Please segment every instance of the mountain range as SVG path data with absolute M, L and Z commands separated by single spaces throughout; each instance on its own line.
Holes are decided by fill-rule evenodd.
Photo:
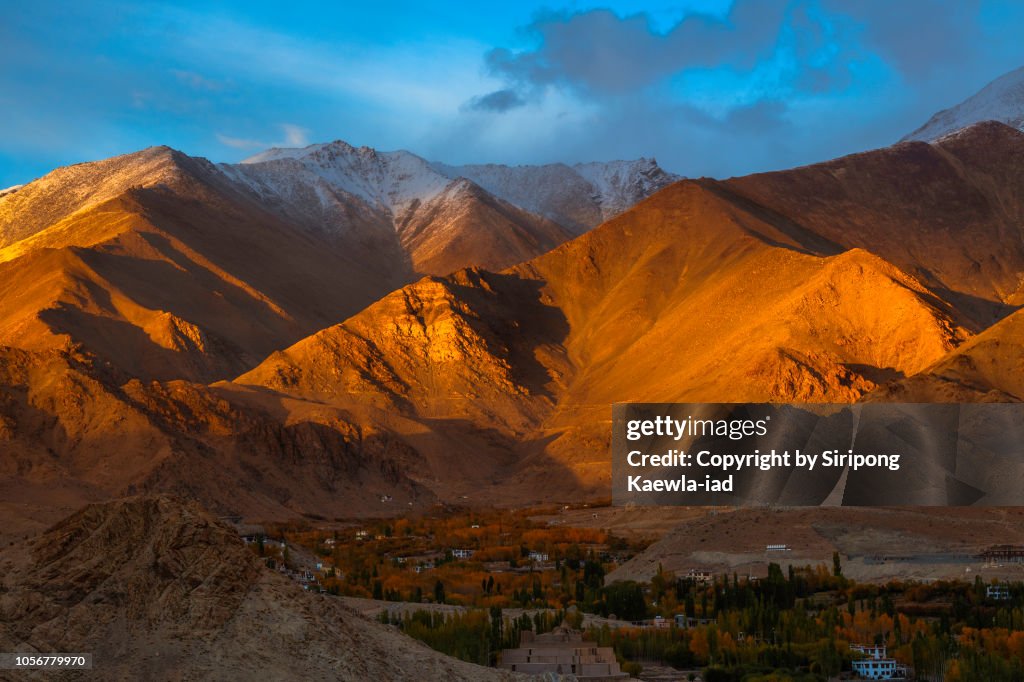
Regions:
M 4 510 L 35 525 L 88 499 L 106 499 L 111 491 L 170 490 L 201 499 L 268 515 L 299 509 L 379 511 L 378 497 L 385 492 L 401 502 L 432 503 L 432 493 L 403 474 L 398 462 L 417 460 L 411 447 L 382 430 L 326 407 L 294 422 L 282 418 L 281 411 L 225 400 L 209 383 L 235 377 L 256 367 L 266 356 L 343 319 L 435 268 L 444 273 L 468 266 L 500 268 L 544 252 L 676 179 L 651 161 L 510 168 L 488 165 L 464 170 L 495 191 L 406 152 L 382 153 L 337 142 L 298 150 L 273 150 L 239 165 L 216 165 L 164 147 L 60 169 L 0 197 L 0 443 Z M 532 197 L 529 211 L 503 198 Z M 215 491 L 236 488 L 239 494 L 225 498 Z
M 719 181 L 681 180 L 594 230 L 539 257 L 497 273 L 476 269 L 421 281 L 394 292 L 348 320 L 270 356 L 264 363 L 218 390 L 251 404 L 288 395 L 290 420 L 313 405 L 330 405 L 400 434 L 431 466 L 416 477 L 444 496 L 456 493 L 510 499 L 555 497 L 580 487 L 592 496 L 607 486 L 610 406 L 611 402 L 854 401 L 909 390 L 912 383 L 933 382 L 942 365 L 1020 306 L 1024 251 L 1022 234 L 1024 134 L 998 123 L 984 123 L 933 144 L 913 142 L 789 171 Z M 984 388 L 982 398 L 1019 398 L 1005 378 Z M 473 482 L 462 491 L 444 491 L 448 479 Z M 468 472 L 453 462 L 472 462 Z
M 648 160 L 626 163 L 506 168 L 496 166 L 467 169 L 501 194 L 492 193 L 450 168 L 445 176 L 429 163 L 407 152 L 382 153 L 337 142 L 298 150 L 273 150 L 239 165 L 216 165 L 161 147 L 102 161 L 61 168 L 0 198 L 0 344 L 35 350 L 84 348 L 132 378 L 210 380 L 230 378 L 254 366 L 266 355 L 352 314 L 387 293 L 426 274 L 444 274 L 468 265 L 499 269 L 547 251 L 676 179 Z M 503 198 L 529 195 L 531 186 L 543 186 L 528 210 Z
M 268 152 L 236 166 L 216 165 L 163 148 L 59 170 L 0 199 L 0 438 L 3 442 L 1 514 L 30 529 L 89 500 L 165 490 L 197 499 L 216 512 L 259 518 L 395 513 L 444 501 L 514 504 L 599 497 L 608 488 L 610 403 L 620 401 L 845 401 L 885 399 L 1021 399 L 1015 355 L 1024 255 L 1024 132 L 989 121 L 931 143 L 909 142 L 797 169 L 723 180 L 674 178 L 649 163 L 521 168 L 440 166 L 403 152 L 384 154 L 339 143 Z M 621 207 L 626 195 L 639 203 L 587 230 Z

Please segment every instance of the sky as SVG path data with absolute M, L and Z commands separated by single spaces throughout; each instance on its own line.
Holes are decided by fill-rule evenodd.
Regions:
M 161 143 L 218 162 L 236 162 L 270 146 L 299 146 L 338 139 L 383 150 L 406 149 L 432 160 L 456 164 L 479 162 L 520 164 L 656 157 L 664 168 L 684 175 L 725 177 L 810 163 L 892 143 L 1004 73 L 1024 65 L 1024 3 L 1004 0 L 685 0 L 681 2 L 521 2 L 478 4 L 445 1 L 351 3 L 263 2 L 126 3 L 113 1 L 51 2 L 0 3 L 0 188 L 33 180 L 57 166 L 98 159 Z

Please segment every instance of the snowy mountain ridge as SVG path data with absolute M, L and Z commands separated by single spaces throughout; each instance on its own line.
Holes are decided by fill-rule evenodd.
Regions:
M 995 120 L 1019 129 L 1024 130 L 1024 66 L 997 78 L 974 95 L 955 106 L 936 113 L 921 127 L 904 137 L 901 141 L 934 141 L 948 134 L 982 121 Z
M 454 190 L 453 182 L 468 180 L 496 197 L 517 207 L 558 222 L 574 233 L 580 233 L 620 213 L 657 190 L 681 178 L 661 169 L 655 160 L 642 158 L 634 161 L 593 162 L 573 165 L 557 164 L 512 167 L 494 164 L 457 166 L 430 162 L 408 151 L 381 152 L 367 147 L 354 147 L 341 140 L 298 149 L 274 148 L 251 157 L 238 164 L 221 164 L 225 173 L 263 195 L 272 194 L 287 198 L 307 194 L 311 187 L 322 205 L 340 200 L 339 194 L 356 197 L 374 209 L 386 211 L 397 224 L 410 211 Z
M 382 152 L 366 147 L 355 148 L 341 140 L 299 149 L 272 149 L 245 160 L 233 167 L 243 175 L 253 176 L 254 172 L 273 187 L 275 175 L 300 173 L 307 181 L 316 184 L 321 181 L 331 188 L 360 198 L 375 208 L 387 210 L 396 217 L 405 211 L 414 202 L 426 202 L 441 194 L 452 180 L 433 172 L 428 162 L 406 151 Z

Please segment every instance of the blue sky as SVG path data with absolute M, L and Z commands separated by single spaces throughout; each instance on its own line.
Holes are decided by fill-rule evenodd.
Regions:
M 1024 65 L 1024 6 L 1006 1 L 945 2 L 934 0 L 695 0 L 657 3 L 519 2 L 477 6 L 459 2 L 359 3 L 253 2 L 239 3 L 7 2 L 0 10 L 0 187 L 26 182 L 57 166 L 164 144 L 216 161 L 237 161 L 266 147 L 340 139 L 385 150 L 405 148 L 431 159 L 449 162 L 533 163 L 655 156 L 665 168 L 687 175 L 725 176 L 797 165 L 892 143 L 942 108 L 955 104 L 1004 72 Z

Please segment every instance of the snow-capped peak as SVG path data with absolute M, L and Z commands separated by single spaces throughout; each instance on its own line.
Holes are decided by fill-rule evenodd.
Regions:
M 573 166 L 576 171 L 594 186 L 598 193 L 605 218 L 609 218 L 626 210 L 643 198 L 680 178 L 661 169 L 654 158 L 642 158 L 632 161 L 620 160 L 602 163 L 598 162 L 580 163 Z
M 573 166 L 562 164 L 512 167 L 494 164 L 456 166 L 430 162 L 407 151 L 381 152 L 368 147 L 354 147 L 341 140 L 297 149 L 274 148 L 251 157 L 239 164 L 221 166 L 226 174 L 263 196 L 271 195 L 294 207 L 312 200 L 329 209 L 348 196 L 359 198 L 372 209 L 384 212 L 396 223 L 410 210 L 430 202 L 444 193 L 451 194 L 453 181 L 468 181 L 497 197 L 530 212 L 545 216 L 576 232 L 582 232 L 627 209 L 650 194 L 678 178 L 661 170 L 654 159 L 584 163 Z
M 450 179 L 433 170 L 427 161 L 407 151 L 380 152 L 368 147 L 354 147 L 342 141 L 313 145 L 300 149 L 272 149 L 248 159 L 235 167 L 247 175 L 257 175 L 266 180 L 273 180 L 275 167 L 286 173 L 304 175 L 307 182 L 315 184 L 321 182 L 332 188 L 360 198 L 373 206 L 397 216 L 415 202 L 425 202 L 437 196 L 449 183 Z
M 941 111 L 933 116 L 925 125 L 904 137 L 903 141 L 919 140 L 924 141 L 932 141 L 978 122 L 989 120 L 995 120 L 1019 129 L 1024 130 L 1024 66 L 1000 77 L 990 83 L 977 93 L 954 107 Z
M 240 164 L 252 164 L 283 159 L 297 159 L 312 153 L 331 144 L 339 144 L 349 146 L 341 141 L 337 141 L 332 143 L 320 143 L 311 145 L 304 147 L 288 148 L 274 147 L 258 153 L 241 161 Z
M 581 232 L 624 211 L 647 196 L 679 178 L 662 170 L 653 159 L 642 158 L 634 161 L 621 161 L 581 163 L 571 166 L 559 163 L 535 166 L 508 166 L 493 164 L 455 166 L 433 163 L 432 167 L 451 178 L 464 176 L 494 195 L 527 210 L 547 217 L 574 231 Z

